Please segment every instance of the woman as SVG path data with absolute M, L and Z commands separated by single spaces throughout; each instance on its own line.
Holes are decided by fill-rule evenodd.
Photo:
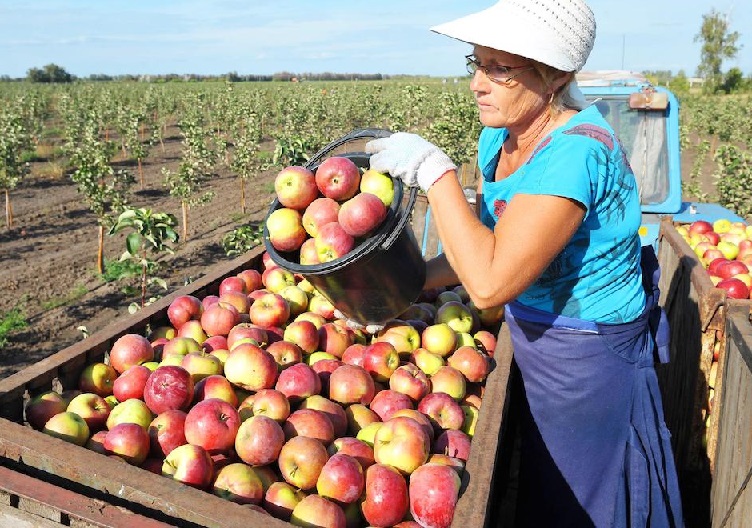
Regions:
M 467 204 L 454 164 L 439 148 L 414 134 L 399 133 L 368 143 L 372 167 L 419 186 L 427 193 L 445 253 L 427 264 L 426 288 L 462 283 L 479 309 L 504 304 L 525 394 L 519 500 L 516 518 L 522 526 L 682 526 L 682 513 L 668 431 L 665 426 L 654 368 L 656 299 L 652 269 L 643 274 L 638 230 L 642 216 L 635 179 L 615 133 L 594 107 L 587 107 L 573 77 L 589 57 L 595 38 L 595 20 L 583 0 L 503 0 L 488 9 L 431 29 L 474 46 L 467 59 L 483 129 L 478 143 L 479 165 L 483 176 L 479 187 L 480 219 Z

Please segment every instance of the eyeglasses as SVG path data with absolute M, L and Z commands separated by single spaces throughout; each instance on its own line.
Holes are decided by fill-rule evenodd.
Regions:
M 535 68 L 526 65 L 513 67 L 500 65 L 488 66 L 482 66 L 474 55 L 469 55 L 465 57 L 466 59 L 466 67 L 468 72 L 473 75 L 480 69 L 489 80 L 498 84 L 507 84 L 520 75 Z M 509 75 L 513 70 L 522 70 L 515 74 Z

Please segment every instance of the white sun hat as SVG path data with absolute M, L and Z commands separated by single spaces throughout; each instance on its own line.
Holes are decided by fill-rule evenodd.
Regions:
M 465 42 L 507 52 L 534 60 L 566 72 L 577 72 L 583 67 L 594 45 L 596 30 L 596 24 L 592 11 L 583 0 L 501 0 L 489 8 L 431 28 L 435 32 Z

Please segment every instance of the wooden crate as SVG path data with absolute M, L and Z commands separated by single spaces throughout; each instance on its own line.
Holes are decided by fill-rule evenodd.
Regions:
M 125 333 L 143 333 L 166 322 L 166 309 L 176 296 L 188 294 L 200 296 L 217 293 L 220 280 L 247 268 L 260 268 L 262 252 L 260 248 L 229 262 L 216 265 L 206 276 L 162 299 L 134 315 L 115 321 L 111 326 L 60 352 L 0 381 L 0 465 L 92 500 L 124 508 L 130 512 L 175 526 L 196 527 L 265 526 L 272 528 L 291 525 L 242 506 L 130 465 L 117 458 L 107 457 L 38 432 L 24 424 L 24 403 L 35 395 L 51 389 L 60 391 L 76 387 L 80 373 L 88 363 L 104 360 L 114 341 Z M 508 331 L 502 325 L 495 354 L 494 367 L 486 382 L 483 404 L 463 478 L 463 487 L 452 526 L 484 526 L 496 518 L 502 500 L 499 490 L 505 490 L 506 475 L 496 475 L 498 451 L 505 433 L 504 419 L 509 409 L 509 385 L 512 354 Z
M 715 468 L 712 486 L 712 527 L 748 527 L 752 522 L 752 444 L 752 329 L 751 314 L 748 308 L 737 305 L 729 308 L 727 317 L 724 389 L 718 402 L 718 433 Z

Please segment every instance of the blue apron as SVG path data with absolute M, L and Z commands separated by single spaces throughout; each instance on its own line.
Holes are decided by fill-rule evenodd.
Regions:
M 515 359 L 521 373 L 525 395 L 521 423 L 521 456 L 519 491 L 516 518 L 518 526 L 543 527 L 666 527 L 683 526 L 681 503 L 669 432 L 666 428 L 654 361 L 668 361 L 668 323 L 658 303 L 658 263 L 652 247 L 643 248 L 642 262 L 643 280 L 647 296 L 646 309 L 636 321 L 624 324 L 601 324 L 547 313 L 513 302 L 507 306 L 506 315 L 512 338 Z

